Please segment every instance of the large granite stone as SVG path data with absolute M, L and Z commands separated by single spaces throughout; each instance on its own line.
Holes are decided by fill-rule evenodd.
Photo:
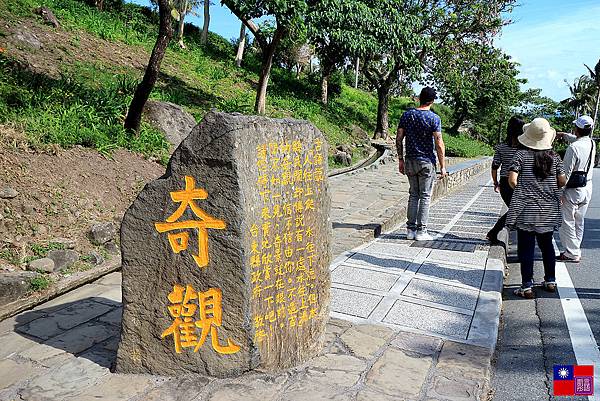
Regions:
M 187 137 L 173 155 L 164 176 L 146 186 L 124 216 L 121 231 L 121 246 L 123 262 L 123 308 L 122 333 L 115 370 L 122 373 L 149 373 L 165 375 L 196 373 L 218 376 L 235 376 L 255 368 L 274 371 L 294 366 L 317 354 L 322 346 L 322 336 L 329 313 L 330 201 L 326 176 L 327 160 L 326 143 L 321 133 L 309 123 L 211 112 Z M 195 190 L 191 205 L 181 201 L 187 189 Z M 191 221 L 185 228 L 171 224 Z

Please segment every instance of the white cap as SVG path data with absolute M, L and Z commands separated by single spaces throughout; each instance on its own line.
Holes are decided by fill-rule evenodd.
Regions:
M 589 116 L 585 115 L 580 117 L 576 120 L 572 122 L 579 128 L 582 129 L 587 129 L 592 128 L 593 124 L 594 126 L 594 120 Z

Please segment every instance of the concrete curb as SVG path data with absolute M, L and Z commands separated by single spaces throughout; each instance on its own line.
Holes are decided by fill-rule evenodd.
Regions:
M 36 306 L 77 288 L 94 281 L 121 268 L 121 255 L 113 257 L 104 263 L 89 271 L 77 273 L 70 277 L 64 279 L 44 291 L 34 293 L 26 297 L 0 307 L 0 321 L 10 317 L 18 313 Z

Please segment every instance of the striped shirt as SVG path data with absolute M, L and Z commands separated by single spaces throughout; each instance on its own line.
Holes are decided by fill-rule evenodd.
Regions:
M 534 169 L 534 158 L 535 152 L 530 150 L 518 150 L 508 170 L 519 173 L 516 187 L 508 211 L 506 225 L 510 228 L 540 233 L 550 232 L 559 228 L 562 222 L 560 207 L 560 192 L 557 182 L 557 176 L 565 174 L 562 161 L 558 155 L 554 153 L 550 176 L 542 180 L 535 176 Z
M 500 168 L 500 177 L 508 177 L 509 168 L 514 156 L 518 149 L 504 143 L 500 143 L 500 144 L 496 146 L 493 160 L 492 165 L 492 169 L 496 170 Z

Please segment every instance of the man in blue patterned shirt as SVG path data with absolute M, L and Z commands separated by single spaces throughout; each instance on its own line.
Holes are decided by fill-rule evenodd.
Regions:
M 436 152 L 440 163 L 441 179 L 447 175 L 445 164 L 445 148 L 441 131 L 441 118 L 430 109 L 437 97 L 435 90 L 430 87 L 424 87 L 419 95 L 420 107 L 407 110 L 401 117 L 396 138 L 396 143 L 399 159 L 399 170 L 401 174 L 406 174 L 409 181 L 409 198 L 407 212 L 407 239 L 421 241 L 433 240 L 433 237 L 427 233 L 427 225 L 430 201 L 436 174 Z M 406 138 L 406 153 L 405 155 L 403 139 Z

